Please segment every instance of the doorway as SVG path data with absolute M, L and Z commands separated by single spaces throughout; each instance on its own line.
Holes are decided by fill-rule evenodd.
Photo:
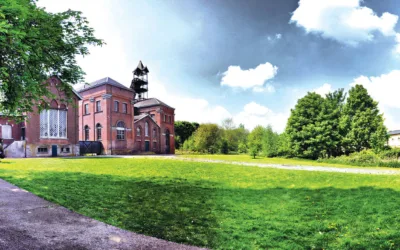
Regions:
M 150 150 L 150 142 L 149 141 L 145 141 L 145 152 L 151 151 Z
M 57 155 L 57 145 L 52 145 L 52 157 L 56 157 Z
M 167 129 L 165 133 L 166 140 L 165 140 L 166 142 L 165 153 L 168 154 L 170 153 L 170 133 L 168 129 Z

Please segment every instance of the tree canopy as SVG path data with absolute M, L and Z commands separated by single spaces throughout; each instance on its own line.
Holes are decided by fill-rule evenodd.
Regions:
M 94 30 L 90 27 L 87 19 L 78 11 L 69 10 L 59 13 L 51 13 L 37 6 L 35 0 L 2 0 L 0 5 L 0 90 L 3 96 L 1 111 L 17 114 L 33 111 L 33 107 L 38 103 L 42 103 L 46 98 L 52 95 L 43 82 L 51 76 L 56 76 L 61 80 L 61 84 L 57 87 L 66 94 L 71 93 L 72 85 L 84 81 L 84 73 L 77 63 L 76 57 L 89 55 L 88 45 L 101 46 L 104 42 L 94 36 Z

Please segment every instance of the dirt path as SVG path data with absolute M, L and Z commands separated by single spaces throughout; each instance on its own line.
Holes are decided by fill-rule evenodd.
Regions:
M 14 250 L 47 249 L 83 249 L 87 250 L 92 249 L 152 249 L 190 250 L 199 248 L 178 244 L 155 238 L 138 234 L 117 228 L 73 212 L 65 208 L 44 200 L 35 195 L 10 184 L 0 178 L 0 249 Z

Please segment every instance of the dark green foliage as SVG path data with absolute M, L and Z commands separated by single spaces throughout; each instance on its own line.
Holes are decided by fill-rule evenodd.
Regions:
M 213 154 L 218 152 L 220 148 L 222 140 L 222 132 L 220 128 L 215 124 L 201 124 L 198 128 L 193 135 L 193 143 L 194 149 L 200 152 L 205 153 L 209 153 Z
M 239 127 L 236 127 L 236 126 L 231 118 L 227 118 L 229 119 L 225 119 L 222 123 L 222 135 L 223 139 L 227 142 L 228 150 L 230 152 L 238 152 L 239 150 L 239 144 L 242 143 L 247 143 L 247 137 L 249 133 L 248 130 L 245 129 L 243 125 L 239 125 Z
M 175 138 L 175 147 L 178 149 L 182 146 L 185 141 L 196 131 L 199 126 L 199 124 L 197 123 L 193 123 L 186 121 L 177 121 L 174 123 L 175 129 L 175 136 L 179 137 L 177 138 L 179 139 Z
M 269 125 L 268 125 L 264 132 L 263 141 L 263 154 L 267 157 L 275 157 L 279 155 L 280 141 L 280 139 L 279 134 L 273 131 L 271 126 Z
M 220 152 L 223 154 L 228 154 L 229 152 L 228 143 L 227 141 L 223 139 L 221 144 L 221 148 Z
M 384 151 L 379 154 L 374 153 L 374 151 L 370 150 L 363 150 L 363 151 L 350 154 L 349 156 L 343 155 L 339 157 L 326 159 L 320 159 L 317 161 L 327 163 L 340 164 L 357 166 L 374 167 L 383 167 L 400 168 L 400 161 L 398 161 L 398 157 L 400 154 L 400 150 L 390 150 Z
M 34 0 L 1 0 L 0 9 L 0 90 L 4 96 L 1 107 L 2 112 L 17 114 L 33 111 L 33 107 L 52 96 L 46 85 L 41 84 L 51 76 L 56 76 L 61 80 L 62 84 L 58 86 L 59 91 L 64 91 L 67 95 L 71 93 L 71 86 L 84 80 L 84 73 L 75 60 L 77 56 L 84 56 L 89 54 L 88 45 L 102 46 L 103 41 L 94 37 L 94 30 L 90 28 L 87 19 L 83 17 L 81 12 L 69 10 L 59 13 L 50 13 L 41 8 L 37 7 Z
M 291 110 L 291 115 L 288 121 L 286 132 L 289 138 L 291 149 L 296 157 L 303 157 L 312 159 L 316 159 L 323 155 L 325 148 L 323 144 L 325 139 L 323 134 L 324 130 L 321 125 L 322 120 L 321 118 L 325 100 L 318 94 L 312 92 L 307 94 L 307 95 L 299 100 L 294 109 Z

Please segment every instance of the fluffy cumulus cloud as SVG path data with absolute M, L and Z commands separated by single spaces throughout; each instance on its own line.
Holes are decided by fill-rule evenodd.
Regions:
M 265 82 L 274 78 L 278 71 L 278 67 L 273 65 L 267 61 L 265 64 L 261 64 L 254 68 L 249 69 L 245 70 L 238 66 L 229 66 L 227 70 L 222 74 L 221 85 L 245 90 L 252 89 L 257 92 L 264 92 L 264 90 L 273 90 L 273 87 L 266 86 L 267 88 L 264 87 Z
M 321 96 L 325 97 L 325 95 L 331 92 L 332 92 L 332 86 L 330 84 L 326 83 L 324 84 L 320 87 L 313 90 L 313 92 L 314 92 L 321 95 Z
M 398 114 L 398 110 L 400 107 L 399 97 L 400 89 L 400 70 L 394 70 L 389 73 L 374 77 L 361 76 L 355 79 L 350 85 L 351 86 L 358 84 L 363 85 L 367 89 L 369 94 L 377 101 L 379 102 L 379 106 L 380 110 L 384 113 L 385 121 L 386 126 L 390 129 L 400 129 L 400 120 L 397 118 Z
M 287 113 L 277 113 L 264 106 L 254 102 L 250 102 L 244 106 L 242 111 L 237 114 L 233 116 L 233 119 L 236 124 L 243 124 L 248 129 L 252 129 L 258 125 L 264 126 L 271 125 L 274 130 L 278 132 L 283 132 L 286 126 L 286 123 L 289 116 L 289 109 Z
M 395 36 L 394 28 L 398 20 L 398 16 L 390 13 L 386 12 L 379 16 L 371 9 L 364 6 L 360 6 L 361 0 L 300 0 L 298 8 L 293 13 L 290 22 L 304 28 L 307 32 L 320 34 L 324 37 L 333 39 L 345 44 L 356 46 L 361 42 L 370 41 L 374 39 L 374 33 L 378 32 L 385 36 Z

